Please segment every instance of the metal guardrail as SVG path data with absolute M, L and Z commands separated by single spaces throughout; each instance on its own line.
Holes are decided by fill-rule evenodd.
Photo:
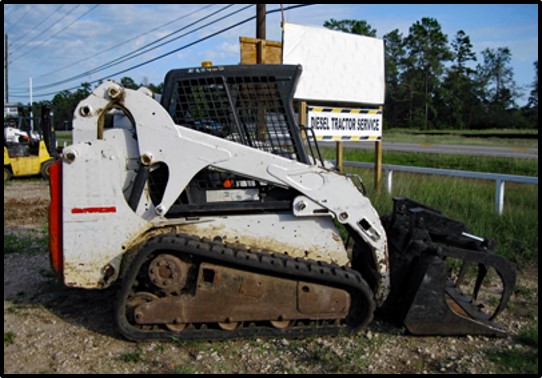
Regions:
M 381 166 L 385 173 L 385 182 L 388 193 L 391 194 L 393 182 L 393 171 L 412 173 L 449 176 L 466 178 L 470 178 L 486 180 L 491 180 L 496 182 L 495 202 L 495 211 L 501 216 L 504 206 L 505 182 L 513 182 L 538 185 L 538 177 L 524 176 L 504 174 L 480 172 L 455 170 L 420 167 L 384 164 Z M 344 161 L 343 165 L 353 167 L 374 169 L 375 163 Z

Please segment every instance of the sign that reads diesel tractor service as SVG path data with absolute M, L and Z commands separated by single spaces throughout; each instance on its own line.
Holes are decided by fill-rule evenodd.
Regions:
M 320 107 L 309 107 L 308 112 L 308 122 L 310 127 L 314 130 L 317 140 L 356 141 L 372 141 L 381 140 L 382 134 L 382 109 L 360 109 L 342 108 Z

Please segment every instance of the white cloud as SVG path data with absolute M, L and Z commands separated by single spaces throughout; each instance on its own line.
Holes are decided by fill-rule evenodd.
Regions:
M 239 54 L 239 48 L 240 50 L 239 43 L 237 43 L 224 42 L 219 46 L 219 50 L 224 52 L 225 55 Z
M 9 34 L 11 56 L 15 58 L 32 47 L 44 42 L 41 46 L 10 64 L 10 84 L 14 87 L 26 87 L 30 76 L 34 76 L 36 85 L 60 81 L 94 68 L 130 52 L 187 25 L 225 6 L 218 4 L 202 9 L 208 5 L 194 4 L 103 4 L 49 41 L 45 42 L 54 32 L 60 30 L 90 9 L 94 4 L 83 4 L 51 29 L 46 30 L 75 6 L 67 3 L 59 9 L 60 4 L 6 4 L 4 8 L 4 28 Z M 199 65 L 202 60 L 211 60 L 218 64 L 236 64 L 239 60 L 239 36 L 255 37 L 256 32 L 255 19 L 187 49 L 178 51 L 169 57 L 123 74 L 133 77 L 137 81 L 147 75 L 151 82 L 161 81 L 168 69 Z M 285 21 L 306 25 L 321 26 L 328 19 L 364 19 L 377 29 L 379 37 L 397 27 L 407 35 L 409 26 L 424 15 L 420 13 L 417 19 L 395 11 L 397 6 L 389 5 L 377 9 L 371 5 L 353 4 L 317 4 L 285 12 Z M 531 81 L 533 75 L 532 64 L 533 56 L 538 56 L 538 25 L 508 23 L 506 28 L 501 27 L 491 28 L 491 18 L 486 18 L 465 32 L 470 35 L 476 52 L 488 47 L 509 46 L 513 53 L 513 60 L 529 65 L 527 75 Z M 93 80 L 173 50 L 254 15 L 256 10 L 254 5 L 242 12 L 127 62 L 92 75 Z M 267 16 L 267 39 L 281 41 L 281 14 L 278 12 Z M 197 27 L 240 9 L 246 5 L 236 4 L 217 15 L 203 20 Z M 464 22 L 463 18 L 455 18 L 450 14 L 434 14 L 445 28 L 450 17 L 457 22 Z M 88 76 L 51 89 L 61 90 L 87 80 Z M 529 38 L 513 36 L 521 26 L 532 29 L 522 31 L 529 34 Z M 184 15 L 188 16 L 155 31 L 149 31 Z M 71 67 L 42 77 L 37 77 L 67 66 Z M 279 8 L 278 4 L 267 4 L 267 10 Z M 48 15 L 52 16 L 36 28 Z M 414 4 L 409 9 L 417 9 Z M 448 32 L 450 40 L 454 36 Z M 199 10 L 192 15 L 187 14 Z M 143 36 L 136 36 L 149 32 Z

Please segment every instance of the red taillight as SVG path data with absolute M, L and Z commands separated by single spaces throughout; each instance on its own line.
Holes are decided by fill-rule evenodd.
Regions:
M 49 211 L 49 248 L 51 265 L 53 270 L 61 276 L 63 272 L 62 233 L 62 160 L 57 160 L 50 166 L 49 175 L 51 201 Z

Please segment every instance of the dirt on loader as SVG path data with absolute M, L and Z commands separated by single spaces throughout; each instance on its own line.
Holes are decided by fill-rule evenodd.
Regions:
M 47 252 L 47 215 L 49 200 L 48 182 L 36 179 L 12 180 L 4 186 L 4 373 L 279 373 L 457 373 L 461 374 L 530 372 L 538 370 L 538 344 L 532 341 L 538 326 L 538 266 L 518 272 L 518 281 L 515 292 L 508 307 L 498 319 L 510 335 L 501 339 L 476 336 L 450 337 L 418 337 L 409 335 L 405 330 L 377 319 L 355 336 L 284 338 L 259 338 L 228 341 L 156 341 L 134 342 L 124 339 L 113 326 L 113 304 L 116 298 L 115 290 L 66 289 L 51 270 Z M 517 367 L 517 360 L 533 360 L 532 365 Z

